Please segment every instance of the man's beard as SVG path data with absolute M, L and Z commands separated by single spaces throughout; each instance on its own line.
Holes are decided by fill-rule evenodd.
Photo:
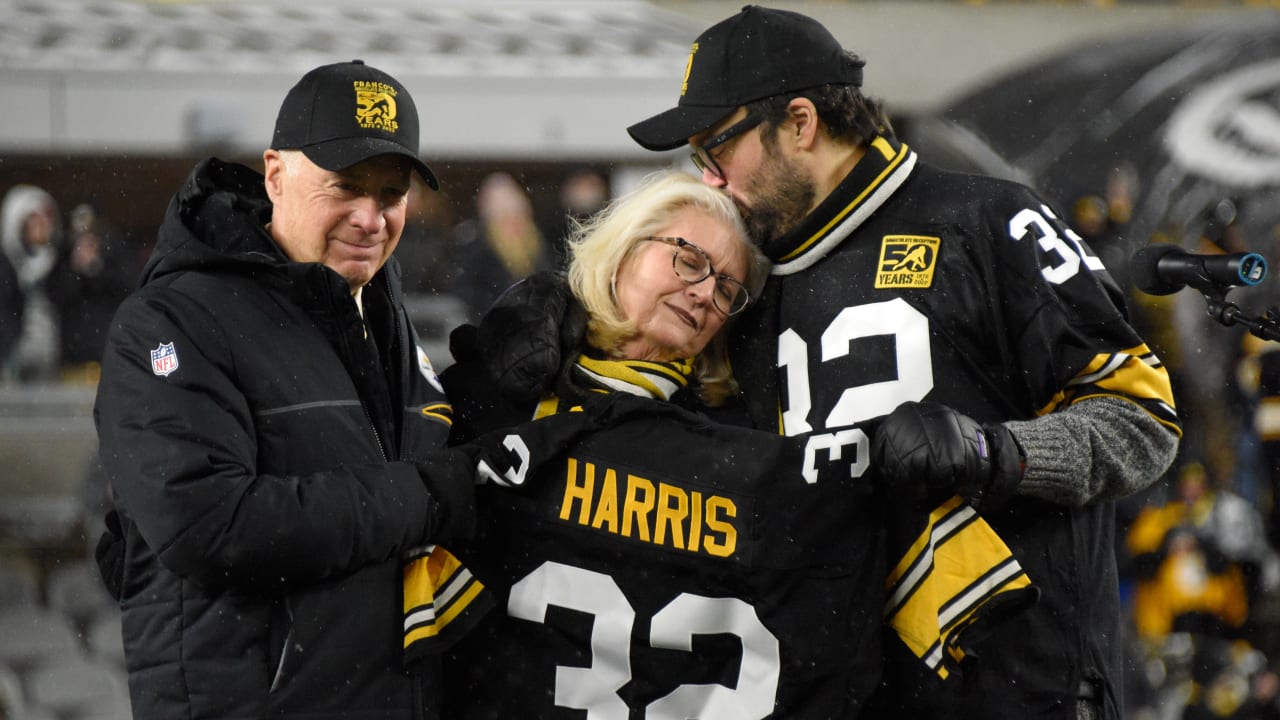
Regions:
M 775 142 L 765 141 L 763 161 L 759 169 L 752 176 L 746 188 L 751 207 L 738 204 L 748 235 L 754 243 L 761 246 L 780 237 L 790 231 L 810 212 L 816 192 L 813 181 L 797 169 L 794 164 L 779 152 Z

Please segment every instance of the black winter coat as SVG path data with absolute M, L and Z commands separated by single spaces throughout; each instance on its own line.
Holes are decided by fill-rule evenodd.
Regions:
M 344 279 L 322 265 L 289 263 L 264 229 L 271 212 L 259 173 L 214 159 L 198 166 L 172 202 L 139 290 L 122 304 L 112 324 L 95 411 L 102 459 L 116 498 L 126 546 L 120 598 L 134 716 L 140 720 L 184 718 L 404 718 L 417 716 L 414 682 L 400 669 L 402 609 L 399 554 L 432 539 L 445 508 L 429 494 L 413 463 L 446 444 L 451 410 L 403 309 L 394 259 L 363 290 L 370 342 Z

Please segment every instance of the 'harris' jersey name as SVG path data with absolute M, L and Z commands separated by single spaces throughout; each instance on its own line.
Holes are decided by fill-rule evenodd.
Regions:
M 738 523 L 747 520 L 739 517 L 738 502 L 729 496 L 665 481 L 658 481 L 621 469 L 571 457 L 567 461 L 559 519 L 579 526 L 670 549 L 725 559 L 733 559 L 740 535 Z

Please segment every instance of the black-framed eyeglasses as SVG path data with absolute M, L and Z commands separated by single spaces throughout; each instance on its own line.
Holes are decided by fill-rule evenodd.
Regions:
M 742 120 L 732 125 L 721 133 L 692 148 L 691 158 L 696 168 L 700 171 L 709 171 L 718 178 L 724 179 L 724 174 L 711 152 L 715 148 L 744 133 L 758 126 L 764 120 L 763 115 L 750 113 Z
M 733 315 L 742 311 L 750 303 L 750 294 L 743 284 L 728 275 L 717 274 L 707 253 L 696 245 L 682 238 L 676 237 L 652 236 L 643 239 L 674 245 L 673 268 L 678 278 L 689 284 L 699 283 L 714 275 L 715 283 L 713 302 L 717 309 L 727 315 Z

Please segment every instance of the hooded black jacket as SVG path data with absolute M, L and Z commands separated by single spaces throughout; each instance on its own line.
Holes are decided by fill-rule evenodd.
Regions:
M 450 505 L 429 493 L 413 462 L 446 444 L 452 412 L 401 304 L 397 266 L 392 259 L 362 292 L 369 337 L 344 279 L 323 265 L 289 263 L 265 229 L 271 213 L 261 174 L 211 158 L 197 167 L 171 203 L 139 290 L 122 304 L 112 324 L 95 410 L 101 453 L 117 503 L 125 546 L 120 604 L 133 710 L 139 720 L 185 718 L 395 718 L 416 716 L 414 680 L 401 671 L 400 553 L 436 537 Z

